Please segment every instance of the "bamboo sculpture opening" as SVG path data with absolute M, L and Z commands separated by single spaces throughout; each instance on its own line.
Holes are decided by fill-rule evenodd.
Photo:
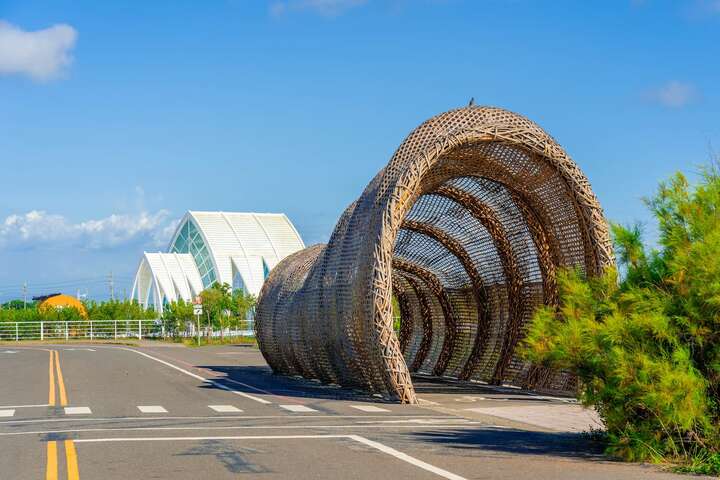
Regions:
M 574 380 L 566 373 L 548 371 L 528 364 L 515 356 L 515 350 L 537 305 L 557 303 L 556 270 L 562 266 L 576 266 L 592 276 L 614 261 L 603 212 L 584 174 L 556 142 L 538 126 L 524 117 L 498 108 L 470 106 L 434 116 L 411 133 L 360 196 L 342 215 L 327 245 L 315 245 L 290 256 L 273 269 L 260 294 L 256 317 L 256 335 L 262 353 L 275 373 L 307 377 L 385 395 L 405 403 L 417 402 L 410 372 L 566 391 Z M 400 330 L 396 334 L 393 325 L 393 296 L 400 311 Z

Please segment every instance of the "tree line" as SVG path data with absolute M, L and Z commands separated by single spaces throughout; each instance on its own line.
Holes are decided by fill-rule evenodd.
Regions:
M 38 302 L 24 302 L 20 300 L 13 300 L 0 305 L 0 322 L 64 321 L 115 320 L 156 320 L 163 323 L 168 334 L 174 336 L 179 335 L 188 329 L 189 324 L 194 324 L 198 321 L 193 313 L 193 304 L 182 300 L 166 303 L 161 317 L 152 306 L 146 309 L 135 300 L 86 301 L 82 302 L 87 312 L 86 320 L 77 309 L 72 307 L 54 308 L 38 308 Z M 250 325 L 249 320 L 254 312 L 256 298 L 240 289 L 232 290 L 228 284 L 216 283 L 199 294 L 202 299 L 203 311 L 200 324 L 202 330 L 220 331 L 221 337 L 227 329 L 234 330 L 248 329 Z

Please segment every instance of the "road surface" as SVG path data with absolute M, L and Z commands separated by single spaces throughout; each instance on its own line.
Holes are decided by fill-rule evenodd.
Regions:
M 598 479 L 656 479 L 685 478 L 652 467 L 611 462 L 604 458 L 590 441 L 576 432 L 593 423 L 593 417 L 573 402 L 515 391 L 418 378 L 417 382 L 421 405 L 408 406 L 389 403 L 372 396 L 302 380 L 272 375 L 257 349 L 245 346 L 192 348 L 163 344 L 132 346 L 72 343 L 64 345 L 0 345 L 0 479 L 103 479 L 316 479 Z

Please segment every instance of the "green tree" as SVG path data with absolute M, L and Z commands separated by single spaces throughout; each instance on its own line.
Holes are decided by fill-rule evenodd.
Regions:
M 88 314 L 88 318 L 94 320 L 148 320 L 157 318 L 157 314 L 152 308 L 146 309 L 141 306 L 136 300 L 111 300 L 102 302 L 90 301 L 84 302 Z
M 224 334 L 224 330 L 228 322 L 228 311 L 231 311 L 233 304 L 231 293 L 231 287 L 226 283 L 221 284 L 217 282 L 210 287 L 203 291 L 200 295 L 202 299 L 203 311 L 206 317 L 211 332 L 214 327 L 220 328 L 222 338 Z
M 26 302 L 20 299 L 15 299 L 2 304 L 1 309 L 14 309 L 16 310 L 30 308 L 34 308 L 38 302 L 32 301 Z
M 605 423 L 608 435 L 608 452 L 630 460 L 672 460 L 694 464 L 699 473 L 720 473 L 720 271 L 720 174 L 715 166 L 703 170 L 699 184 L 693 187 L 681 173 L 661 184 L 655 196 L 646 202 L 659 224 L 659 249 L 649 249 L 643 245 L 640 228 L 614 225 L 612 229 L 619 265 L 624 274 L 620 281 L 616 270 L 610 269 L 598 278 L 587 279 L 577 271 L 559 272 L 561 305 L 556 309 L 545 306 L 536 313 L 525 340 L 525 355 L 532 361 L 551 367 L 569 370 L 577 374 L 580 381 L 580 397 L 585 404 L 595 406 Z
M 163 316 L 163 320 L 167 333 L 175 337 L 185 330 L 188 323 L 192 322 L 194 318 L 193 311 L 193 304 L 190 302 L 186 302 L 182 299 L 177 300 L 179 301 L 172 302 L 165 306 Z
M 241 329 L 246 327 L 248 319 L 253 315 L 256 303 L 256 296 L 246 292 L 242 289 L 237 289 L 232 292 L 232 303 L 231 310 L 232 316 L 230 328 Z

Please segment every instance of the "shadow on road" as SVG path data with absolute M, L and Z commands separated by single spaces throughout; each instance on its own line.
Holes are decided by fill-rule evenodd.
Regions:
M 601 443 L 593 440 L 586 435 L 567 433 L 540 432 L 515 429 L 503 429 L 488 427 L 476 429 L 456 429 L 425 431 L 412 434 L 419 440 L 441 444 L 450 448 L 463 449 L 477 449 L 514 454 L 547 455 L 608 461 L 608 457 L 602 454 L 603 447 Z
M 231 387 L 236 390 L 251 394 L 268 393 L 279 396 L 339 400 L 371 401 L 380 402 L 385 401 L 381 398 L 372 396 L 364 392 L 340 387 L 335 385 L 326 385 L 319 382 L 304 379 L 300 377 L 291 377 L 273 374 L 269 366 L 255 366 L 202 365 L 198 367 L 223 375 L 219 378 L 213 378 L 216 382 Z M 204 388 L 219 388 L 207 384 Z
M 412 377 L 416 393 L 420 396 L 434 394 L 491 395 L 502 395 L 521 398 L 525 401 L 531 401 L 546 402 L 550 400 L 546 397 L 537 397 L 542 393 L 515 388 L 490 385 L 419 374 L 413 374 Z M 553 393 L 552 397 L 572 398 Z
M 199 367 L 222 375 L 216 382 L 229 381 L 233 388 L 248 393 L 269 393 L 280 396 L 325 399 L 366 401 L 384 403 L 395 403 L 393 400 L 359 390 L 324 384 L 319 381 L 305 379 L 299 376 L 293 377 L 274 374 L 268 365 L 203 365 Z M 436 394 L 453 395 L 477 395 L 500 396 L 509 400 L 522 400 L 528 402 L 549 402 L 548 398 L 538 397 L 536 393 L 517 389 L 465 382 L 445 378 L 422 375 L 413 375 L 413 383 L 419 397 Z M 218 388 L 210 385 L 205 388 Z

